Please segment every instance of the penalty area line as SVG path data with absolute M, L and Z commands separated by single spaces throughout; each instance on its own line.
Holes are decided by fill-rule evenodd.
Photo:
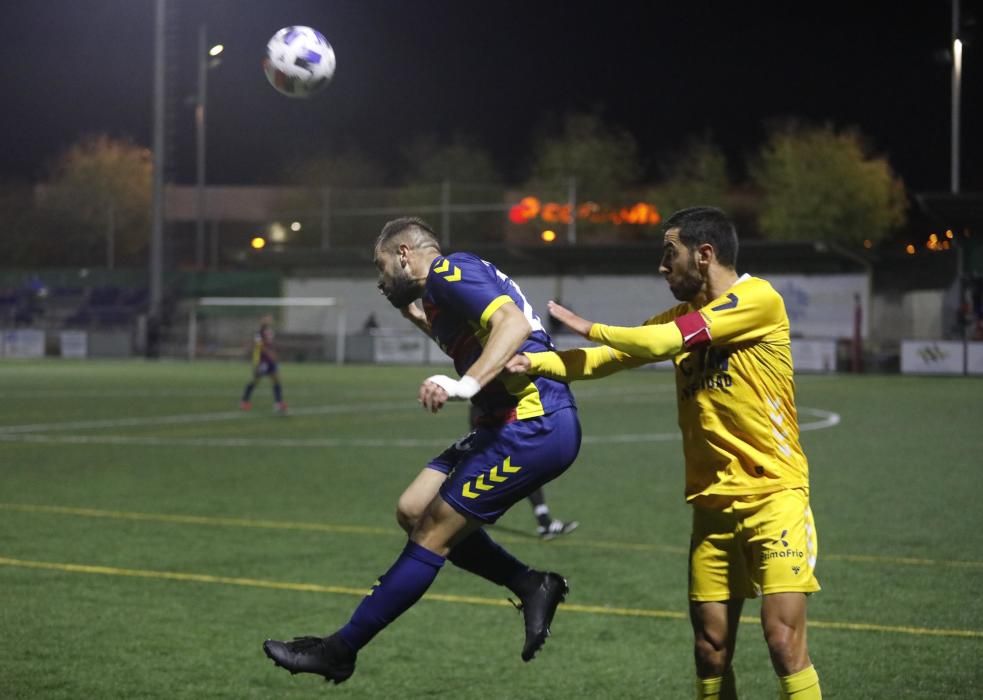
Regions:
M 206 574 L 123 568 L 95 565 L 36 561 L 0 557 L 0 566 L 71 573 L 207 584 L 363 597 L 370 591 L 360 588 L 211 575 Z M 862 623 L 810 620 L 811 627 L 837 630 L 925 636 L 983 639 L 983 631 L 959 629 L 929 628 Z M 688 615 L 681 611 L 563 603 L 562 608 L 567 612 L 612 616 L 680 620 L 687 619 Z M 423 600 L 456 604 L 502 607 L 511 607 L 512 603 L 506 600 L 481 597 L 444 594 L 424 594 Z M 741 621 L 756 622 L 756 618 L 748 617 Z

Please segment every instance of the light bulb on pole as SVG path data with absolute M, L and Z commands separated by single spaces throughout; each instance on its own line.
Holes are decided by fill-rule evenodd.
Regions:
M 959 37 L 960 25 L 960 5 L 959 0 L 953 0 L 952 5 L 952 80 L 951 129 L 951 194 L 958 194 L 960 190 L 960 111 L 962 54 L 963 44 Z

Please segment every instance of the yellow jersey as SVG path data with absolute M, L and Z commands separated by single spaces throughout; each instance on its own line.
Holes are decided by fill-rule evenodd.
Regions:
M 674 356 L 678 409 L 686 466 L 686 497 L 689 502 L 701 496 L 733 496 L 769 493 L 787 488 L 808 488 L 808 462 L 800 446 L 797 412 L 795 402 L 789 323 L 782 298 L 766 280 L 744 276 L 721 297 L 699 309 L 710 335 L 710 342 Z M 684 303 L 645 323 L 666 323 L 695 309 Z
M 547 353 L 532 357 L 532 370 L 569 380 L 604 376 L 616 370 L 643 364 L 661 356 L 671 357 L 675 368 L 679 424 L 682 434 L 686 471 L 686 501 L 713 501 L 713 497 L 736 497 L 769 493 L 790 488 L 808 488 L 808 463 L 800 445 L 794 386 L 789 324 L 782 298 L 767 281 L 744 274 L 726 293 L 698 309 L 686 302 L 647 320 L 643 327 L 623 328 L 594 324 L 589 337 L 609 346 L 560 352 L 561 363 Z

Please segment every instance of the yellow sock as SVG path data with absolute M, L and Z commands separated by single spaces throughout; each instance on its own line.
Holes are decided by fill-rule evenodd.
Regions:
M 697 700 L 737 700 L 735 677 L 733 667 L 729 667 L 723 676 L 704 679 L 697 678 Z
M 781 700 L 821 700 L 821 691 L 819 683 L 819 678 L 814 666 L 810 666 L 796 673 L 779 678 L 781 690 L 780 696 Z

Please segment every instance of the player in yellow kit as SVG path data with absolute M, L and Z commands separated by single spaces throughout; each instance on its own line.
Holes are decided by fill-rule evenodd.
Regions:
M 737 698 L 732 664 L 739 618 L 744 600 L 762 594 L 761 621 L 773 664 L 780 681 L 782 699 L 811 700 L 821 697 L 818 677 L 809 656 L 806 640 L 806 595 L 820 589 L 814 573 L 819 543 L 809 504 L 808 464 L 799 442 L 788 319 L 781 296 L 765 280 L 736 273 L 737 235 L 732 223 L 719 208 L 695 207 L 674 213 L 665 224 L 664 254 L 659 268 L 675 297 L 683 303 L 653 317 L 639 327 L 619 327 L 589 322 L 558 304 L 550 303 L 550 314 L 600 347 L 518 355 L 507 369 L 566 380 L 597 378 L 656 360 L 672 359 L 675 367 L 679 421 L 683 439 L 686 470 L 685 498 L 693 507 L 689 581 L 690 614 L 694 632 L 698 698 Z

